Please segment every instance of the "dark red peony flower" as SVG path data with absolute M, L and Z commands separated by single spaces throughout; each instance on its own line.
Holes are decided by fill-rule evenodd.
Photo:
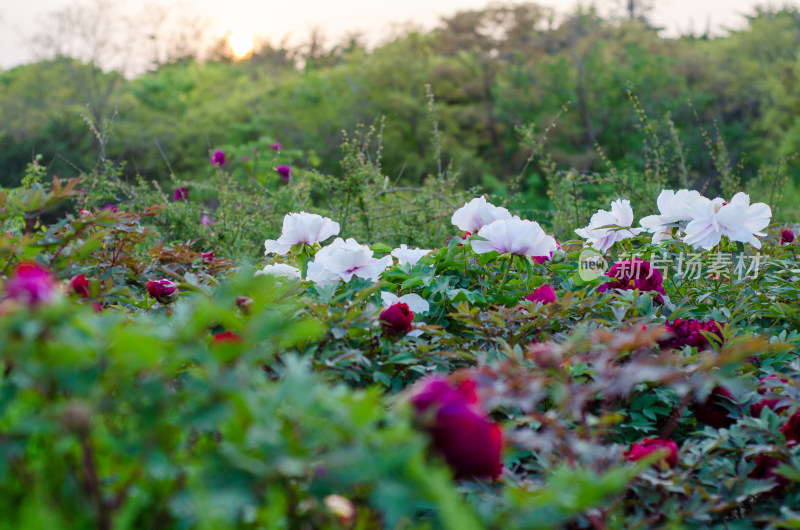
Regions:
M 630 290 L 637 289 L 640 291 L 651 291 L 657 293 L 656 297 L 656 301 L 663 302 L 662 294 L 666 294 L 663 285 L 663 278 L 660 272 L 647 261 L 638 258 L 634 258 L 630 260 L 624 260 L 617 263 L 605 274 L 613 279 L 607 282 L 598 288 L 598 292 L 605 292 L 613 289 L 624 290 Z
M 215 334 L 212 343 L 214 345 L 229 343 L 237 343 L 242 342 L 243 339 L 237 334 L 230 331 Z
M 780 430 L 788 442 L 792 444 L 800 442 L 800 411 L 797 411 L 791 416 Z
M 224 166 L 226 162 L 226 157 L 225 153 L 221 150 L 217 150 L 210 156 L 210 162 L 213 166 L 220 167 Z
M 89 287 L 89 283 L 87 279 L 84 274 L 81 274 L 76 276 L 70 281 L 68 285 L 71 290 L 75 293 L 84 298 L 88 297 L 90 293 Z
M 15 267 L 4 288 L 4 298 L 19 301 L 31 307 L 43 303 L 51 302 L 56 292 L 56 282 L 48 269 L 34 262 L 22 262 Z
M 173 196 L 173 200 L 178 201 L 182 200 L 184 201 L 188 200 L 188 189 L 185 187 L 179 187 L 174 191 Z
M 784 229 L 781 234 L 781 244 L 790 244 L 794 241 L 795 237 L 795 235 L 792 231 L 788 229 Z
M 148 282 L 147 286 L 147 290 L 150 295 L 159 302 L 163 304 L 168 304 L 174 302 L 178 296 L 178 292 L 177 285 L 172 281 L 165 279 L 153 280 Z
M 783 389 L 782 384 L 788 384 L 788 381 L 780 378 L 774 374 L 759 379 L 758 392 L 761 395 L 769 396 L 750 406 L 750 413 L 752 416 L 759 417 L 764 408 L 769 408 L 778 413 L 790 407 L 785 402 L 785 396 L 780 395 Z
M 407 333 L 412 330 L 413 314 L 406 303 L 398 302 L 383 310 L 380 314 L 379 317 L 384 333 L 388 335 L 398 335 Z
M 630 461 L 636 461 L 660 450 L 666 453 L 663 459 L 656 463 L 657 466 L 662 467 L 666 464 L 669 468 L 673 468 L 677 465 L 678 457 L 678 448 L 675 441 L 656 438 L 645 438 L 639 442 L 633 443 L 629 451 L 624 451 L 624 457 Z
M 791 482 L 786 478 L 774 472 L 776 468 L 783 463 L 779 458 L 774 457 L 767 455 L 760 455 L 754 458 L 755 468 L 747 475 L 751 478 L 759 480 L 765 480 L 772 479 L 776 482 L 776 486 L 768 493 L 772 494 L 779 493 Z
M 410 399 L 432 440 L 434 448 L 443 456 L 458 478 L 472 477 L 489 478 L 497 478 L 502 470 L 501 454 L 503 442 L 503 434 L 499 425 L 489 421 L 487 416 L 480 406 L 473 381 L 467 379 L 455 388 L 447 380 L 434 377 L 418 383 L 416 393 Z
M 722 340 L 722 324 L 714 320 L 702 321 L 694 319 L 683 320 L 678 317 L 671 322 L 667 322 L 666 326 L 667 330 L 671 333 L 671 337 L 659 341 L 659 345 L 663 348 L 670 348 L 679 349 L 687 345 L 701 349 L 708 345 L 709 341 L 703 332 L 710 333 L 716 335 Z
M 530 294 L 525 297 L 525 299 L 534 302 L 539 302 L 543 304 L 547 304 L 555 302 L 558 300 L 556 293 L 552 286 L 548 285 L 543 285 L 536 289 Z
M 730 417 L 729 407 L 735 407 L 735 403 L 733 395 L 725 388 L 720 386 L 715 386 L 712 390 L 703 403 L 694 403 L 694 409 L 695 417 L 702 423 L 718 429 L 727 427 L 736 422 L 736 420 Z
M 284 165 L 276 167 L 277 172 L 285 182 L 289 182 L 291 178 L 292 170 L 289 166 Z

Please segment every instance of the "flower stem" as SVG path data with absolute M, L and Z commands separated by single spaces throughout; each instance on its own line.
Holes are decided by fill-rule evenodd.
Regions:
M 513 254 L 510 254 L 508 258 L 507 265 L 504 272 L 500 287 L 499 288 L 499 292 L 502 292 L 506 284 L 509 272 L 511 268 L 513 258 Z

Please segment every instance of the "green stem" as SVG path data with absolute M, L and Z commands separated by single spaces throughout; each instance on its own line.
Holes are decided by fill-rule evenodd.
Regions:
M 511 268 L 513 258 L 513 254 L 510 254 L 508 258 L 507 265 L 504 272 L 500 287 L 499 288 L 499 292 L 502 292 L 506 284 L 509 272 Z

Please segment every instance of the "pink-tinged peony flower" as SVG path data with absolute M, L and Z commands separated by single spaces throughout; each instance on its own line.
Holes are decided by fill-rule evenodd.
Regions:
M 394 336 L 408 333 L 412 330 L 413 314 L 406 303 L 398 302 L 383 310 L 380 314 L 379 319 L 383 330 L 386 335 Z
M 791 416 L 780 430 L 786 439 L 790 444 L 794 444 L 800 442 L 800 409 Z
M 652 241 L 655 244 L 672 238 L 674 227 L 666 226 L 683 221 L 691 221 L 692 209 L 697 202 L 705 199 L 698 191 L 682 189 L 676 192 L 669 190 L 663 190 L 656 201 L 661 215 L 646 216 L 640 220 L 640 225 L 653 234 Z
M 218 167 L 224 166 L 226 162 L 226 157 L 225 153 L 221 150 L 217 150 L 210 156 L 210 161 L 211 165 Z
M 475 391 L 475 383 L 470 380 L 465 381 L 455 388 L 445 379 L 434 377 L 418 382 L 410 399 L 419 416 L 421 422 L 432 439 L 433 445 L 454 471 L 457 478 L 475 477 L 496 479 L 500 474 L 503 466 L 501 456 L 503 441 L 503 434 L 500 426 L 488 420 L 487 414 L 483 411 Z
M 339 233 L 340 225 L 328 218 L 305 212 L 287 214 L 284 218 L 281 236 L 276 240 L 265 240 L 265 254 L 275 253 L 281 255 L 287 254 L 293 246 L 302 243 L 313 245 L 319 243 Z
M 3 298 L 18 301 L 32 307 L 44 303 L 48 303 L 54 298 L 56 291 L 56 282 L 48 269 L 34 262 L 21 262 L 14 268 L 9 279 L 5 285 Z
M 794 241 L 795 237 L 794 232 L 789 229 L 784 229 L 781 233 L 781 244 L 790 244 Z
M 498 220 L 509 219 L 512 217 L 510 213 L 506 208 L 494 206 L 490 203 L 483 196 L 472 200 L 452 214 L 451 223 L 466 232 L 473 233 L 478 231 L 484 226 Z
M 276 171 L 281 177 L 285 182 L 289 182 L 292 174 L 292 170 L 289 166 L 283 165 L 276 167 Z
M 226 331 L 224 332 L 215 334 L 211 345 L 218 345 L 228 343 L 240 343 L 243 339 L 238 335 L 230 331 Z
M 693 410 L 698 421 L 717 429 L 728 427 L 737 421 L 730 417 L 729 408 L 735 408 L 736 406 L 733 395 L 728 390 L 720 386 L 714 387 L 703 403 L 695 403 Z
M 159 302 L 166 305 L 175 301 L 178 297 L 178 292 L 177 285 L 172 281 L 165 279 L 158 280 L 150 280 L 147 285 L 147 290 L 150 295 Z
M 665 453 L 664 457 L 653 465 L 663 469 L 664 467 L 673 468 L 677 465 L 678 459 L 678 448 L 675 441 L 656 438 L 645 438 L 639 442 L 633 443 L 629 451 L 624 451 L 624 457 L 630 461 L 637 461 L 657 451 Z
M 551 251 L 547 256 L 536 256 L 532 257 L 532 261 L 539 264 L 543 264 L 548 261 L 552 260 L 555 251 Z M 560 249 L 561 247 L 560 242 L 556 241 L 556 250 Z
M 431 250 L 427 249 L 408 248 L 404 243 L 399 248 L 395 249 L 391 252 L 391 255 L 398 259 L 398 265 L 407 264 L 414 266 L 424 256 L 431 252 Z
M 94 216 L 90 211 L 83 209 L 79 209 L 79 217 L 82 219 L 94 217 Z
M 254 276 L 266 275 L 289 278 L 300 280 L 301 278 L 301 273 L 299 269 L 290 265 L 277 263 L 279 264 L 272 264 L 266 265 L 263 269 L 256 272 Z
M 590 246 L 601 253 L 606 252 L 616 242 L 633 237 L 643 231 L 643 228 L 631 228 L 633 221 L 633 213 L 629 200 L 619 199 L 611 203 L 611 211 L 600 210 L 591 217 L 589 225 L 584 228 L 575 230 L 576 234 L 585 239 Z
M 80 274 L 71 279 L 68 286 L 71 291 L 85 299 L 90 294 L 89 283 L 87 279 L 84 274 Z
M 630 260 L 624 260 L 617 263 L 605 274 L 613 279 L 598 287 L 598 292 L 605 292 L 613 289 L 622 290 L 628 290 L 651 291 L 657 293 L 655 298 L 659 303 L 663 302 L 662 294 L 666 294 L 663 285 L 663 278 L 660 272 L 647 261 L 635 257 Z
M 709 341 L 704 332 L 716 335 L 722 340 L 722 325 L 715 320 L 703 321 L 692 319 L 685 320 L 678 318 L 666 323 L 667 330 L 671 333 L 671 337 L 659 341 L 659 345 L 663 348 L 670 348 L 679 349 L 687 345 L 701 349 L 708 345 Z
M 759 395 L 768 396 L 755 403 L 751 404 L 750 409 L 750 414 L 756 417 L 760 416 L 764 408 L 769 408 L 778 413 L 788 409 L 789 405 L 786 401 L 786 397 L 783 393 L 784 389 L 788 385 L 788 381 L 780 378 L 777 375 L 773 374 L 759 379 L 758 390 Z
M 547 256 L 556 249 L 556 243 L 553 237 L 545 234 L 536 222 L 515 218 L 497 220 L 485 225 L 476 234 L 486 240 L 472 240 L 472 248 L 475 253 L 482 254 L 495 251 L 501 254 L 508 253 L 529 256 Z
M 720 198 L 712 200 L 706 199 L 693 203 L 691 210 L 691 221 L 687 224 L 684 242 L 693 246 L 709 250 L 718 244 L 724 235 L 732 241 L 748 243 L 757 248 L 761 248 L 761 242 L 755 237 L 766 235 L 761 231 L 768 225 L 771 218 L 771 208 L 763 202 L 750 205 L 750 200 L 747 194 L 740 192 L 733 197 L 729 203 Z
M 102 210 L 106 210 L 110 211 L 114 213 L 118 213 L 118 209 L 115 205 L 111 204 L 110 204 L 103 207 Z
M 188 189 L 185 187 L 179 187 L 174 191 L 173 195 L 173 199 L 176 201 L 181 201 L 179 200 L 187 201 L 188 199 Z
M 337 238 L 329 245 L 317 252 L 314 261 L 308 264 L 307 279 L 319 285 L 331 285 L 341 281 L 348 282 L 355 276 L 377 282 L 381 273 L 393 263 L 391 255 L 378 259 L 373 257 L 373 252 L 368 246 L 359 244 L 355 239 L 351 238 L 345 241 L 341 238 Z
M 542 285 L 531 293 L 525 297 L 525 299 L 534 302 L 538 302 L 546 305 L 557 301 L 558 299 L 557 294 L 551 285 Z
M 280 142 L 274 142 L 276 143 L 272 144 L 271 149 L 277 152 L 280 152 L 282 148 L 282 146 Z
M 210 218 L 207 214 L 203 214 L 201 217 L 200 224 L 203 226 L 210 226 L 212 223 Z

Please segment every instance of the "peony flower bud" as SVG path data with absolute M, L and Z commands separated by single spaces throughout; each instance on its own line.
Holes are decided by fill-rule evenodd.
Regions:
M 220 150 L 216 150 L 210 158 L 210 162 L 212 166 L 220 167 L 224 166 L 226 162 L 226 156 L 224 152 Z
M 629 451 L 624 451 L 624 457 L 630 461 L 637 461 L 657 451 L 662 451 L 667 454 L 662 459 L 655 463 L 656 466 L 662 468 L 666 467 L 673 468 L 677 465 L 678 457 L 678 448 L 675 441 L 656 438 L 645 438 L 639 442 L 633 443 Z
M 400 335 L 410 332 L 412 328 L 413 314 L 406 303 L 398 302 L 383 310 L 380 314 L 379 318 L 384 332 L 388 335 Z
M 173 199 L 176 201 L 181 201 L 179 200 L 187 201 L 188 199 L 188 189 L 185 187 L 179 187 L 174 191 L 173 195 Z
M 276 168 L 277 172 L 285 182 L 289 182 L 291 178 L 292 170 L 289 166 L 283 165 Z
M 89 283 L 87 279 L 84 274 L 81 274 L 76 276 L 69 282 L 68 286 L 71 291 L 77 294 L 83 298 L 87 298 L 90 294 L 89 289 Z
M 784 229 L 781 233 L 781 244 L 791 244 L 794 240 L 795 236 L 792 230 L 788 229 Z
M 539 302 L 545 305 L 558 301 L 558 298 L 556 293 L 552 286 L 548 285 L 542 285 L 531 293 L 525 297 L 525 299 L 534 302 Z
M 4 288 L 4 298 L 19 301 L 32 307 L 42 303 L 48 303 L 54 298 L 56 287 L 56 282 L 48 269 L 34 262 L 22 262 L 16 266 Z
M 277 152 L 280 152 L 282 148 L 282 146 L 280 142 L 274 142 L 276 143 L 272 144 L 271 149 Z
M 175 283 L 166 279 L 159 280 L 148 281 L 147 288 L 148 293 L 159 302 L 166 305 L 175 301 L 178 297 L 178 290 Z

